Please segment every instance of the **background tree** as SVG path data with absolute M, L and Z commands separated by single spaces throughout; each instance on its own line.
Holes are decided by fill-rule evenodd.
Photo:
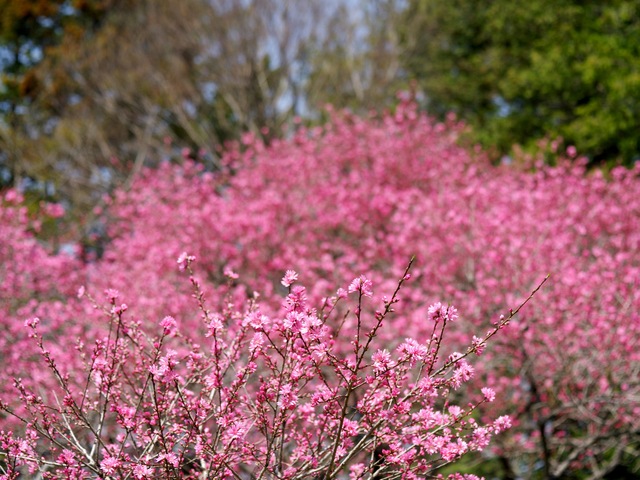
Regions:
M 24 145 L 29 142 L 34 132 L 27 125 L 31 114 L 34 96 L 40 86 L 35 70 L 45 57 L 55 51 L 62 39 L 68 36 L 77 37 L 87 30 L 97 28 L 106 11 L 118 0 L 48 0 L 28 1 L 0 0 L 0 184 L 13 183 L 19 184 L 22 178 L 29 170 L 42 168 L 37 161 L 28 169 L 21 156 Z
M 332 2 L 291 0 L 283 1 L 186 0 L 176 7 L 152 0 L 41 0 L 2 2 L 0 34 L 0 152 L 0 182 L 24 186 L 24 179 L 83 211 L 151 158 L 181 157 L 183 147 L 213 168 L 226 140 L 239 138 L 242 131 L 269 138 L 284 135 L 296 114 L 313 123 L 323 117 L 322 108 L 326 103 L 360 112 L 394 106 L 396 92 L 416 79 L 430 112 L 442 116 L 452 110 L 475 126 L 476 138 L 506 154 L 515 141 L 533 148 L 541 138 L 561 136 L 595 161 L 605 160 L 632 162 L 639 152 L 636 112 L 640 95 L 638 1 L 556 3 L 543 0 L 514 5 L 504 1 L 479 3 L 462 0 L 451 2 L 380 0 L 371 2 L 336 0 Z
M 640 441 L 638 399 L 640 395 L 640 292 L 637 280 L 640 273 L 640 199 L 639 166 L 633 170 L 613 169 L 609 179 L 596 170 L 592 174 L 560 157 L 558 167 L 543 167 L 532 173 L 516 167 L 492 166 L 480 151 L 472 154 L 458 144 L 459 127 L 439 124 L 417 113 L 414 106 L 402 104 L 378 119 L 339 113 L 323 128 L 302 128 L 289 140 L 274 139 L 268 147 L 250 134 L 224 155 L 220 171 L 205 172 L 202 163 L 164 164 L 155 169 L 144 169 L 127 190 L 118 190 L 109 201 L 104 219 L 110 240 L 101 259 L 63 254 L 49 255 L 27 230 L 36 229 L 41 217 L 29 220 L 15 191 L 7 192 L 0 216 L 0 273 L 0 319 L 0 358 L 6 359 L 0 372 L 0 392 L 10 393 L 12 375 L 36 383 L 46 369 L 33 365 L 24 318 L 39 316 L 41 332 L 72 377 L 84 383 L 89 376 L 71 368 L 78 337 L 107 326 L 90 304 L 78 303 L 75 295 L 82 284 L 94 298 L 114 287 L 123 293 L 119 301 L 130 305 L 126 316 L 154 329 L 165 315 L 172 315 L 186 332 L 202 332 L 202 337 L 184 346 L 202 345 L 201 352 L 212 351 L 212 341 L 175 261 L 185 251 L 197 258 L 197 270 L 212 312 L 239 308 L 258 291 L 266 315 L 287 295 L 280 280 L 289 267 L 300 273 L 310 304 L 321 305 L 336 293 L 335 285 L 346 285 L 361 271 L 373 282 L 377 298 L 396 289 L 395 278 L 403 278 L 407 259 L 416 254 L 412 277 L 402 291 L 402 312 L 377 338 L 390 352 L 408 335 L 425 346 L 435 334 L 430 306 L 437 301 L 457 306 L 463 314 L 445 329 L 449 343 L 438 352 L 441 359 L 475 341 L 473 336 L 495 326 L 506 305 L 518 305 L 549 272 L 552 277 L 477 363 L 475 391 L 489 383 L 496 391 L 496 400 L 475 419 L 513 414 L 515 427 L 499 441 L 498 459 L 512 471 L 511 478 L 621 479 L 623 467 L 637 475 Z M 351 334 L 358 324 L 352 316 L 337 327 L 341 352 L 353 352 Z M 484 465 L 487 478 L 510 478 L 492 472 Z M 236 327 L 246 323 L 233 315 Z M 50 217 L 62 214 L 51 206 Z M 342 306 L 334 318 L 344 319 Z M 229 300 L 228 279 L 233 293 Z
M 355 112 L 364 113 L 372 109 L 379 110 L 393 105 L 396 93 L 406 85 L 401 74 L 399 35 L 395 27 L 400 19 L 402 11 L 397 0 L 375 0 L 368 2 L 361 2 L 357 9 L 358 2 L 345 2 L 338 6 L 337 14 L 327 26 L 326 40 L 322 45 L 322 50 L 316 52 L 312 59 L 308 85 L 306 93 L 309 105 L 317 111 L 319 106 L 327 102 L 339 108 L 348 108 Z
M 0 102 L 0 148 L 4 182 L 23 186 L 26 177 L 48 192 L 84 210 L 115 184 L 123 182 L 149 158 L 164 158 L 180 150 L 170 146 L 189 147 L 193 153 L 205 148 L 209 164 L 215 163 L 216 147 L 248 130 L 260 135 L 275 135 L 300 107 L 305 62 L 320 27 L 320 2 L 276 1 L 245 2 L 188 0 L 176 5 L 150 0 L 97 2 L 44 0 L 37 2 L 4 2 L 0 39 L 3 79 Z
M 574 144 L 594 162 L 607 160 L 631 164 L 640 154 L 640 141 L 637 134 L 640 123 L 636 114 L 640 106 L 640 4 L 637 0 L 555 2 L 547 0 L 525 2 L 456 0 L 451 2 L 411 0 L 399 25 L 405 54 L 403 66 L 425 91 L 427 108 L 440 116 L 452 110 L 476 127 L 478 137 L 487 145 L 497 145 L 500 152 L 507 152 L 515 142 L 531 147 L 543 137 L 562 137 L 567 144 Z

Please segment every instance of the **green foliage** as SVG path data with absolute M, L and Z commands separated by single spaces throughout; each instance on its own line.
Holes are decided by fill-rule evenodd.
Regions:
M 495 145 L 505 154 L 515 142 L 533 148 L 542 137 L 562 137 L 567 145 L 573 144 L 593 161 L 613 160 L 629 164 L 640 155 L 640 118 L 637 114 L 640 108 L 640 4 L 637 0 L 593 1 L 570 1 L 532 0 L 527 2 L 462 0 L 443 2 L 435 0 L 412 0 L 399 27 L 406 52 L 404 64 L 410 75 L 416 78 L 425 93 L 428 107 L 434 114 L 442 115 L 451 110 L 476 127 L 478 138 L 486 145 Z

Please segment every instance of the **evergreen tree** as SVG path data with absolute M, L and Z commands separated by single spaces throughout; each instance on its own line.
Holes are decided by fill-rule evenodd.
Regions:
M 531 0 L 527 1 L 489 0 L 411 0 L 399 27 L 406 55 L 404 65 L 408 73 L 418 81 L 425 94 L 427 106 L 432 113 L 441 115 L 451 110 L 476 127 L 477 136 L 486 145 L 496 145 L 503 154 L 515 143 L 531 147 L 544 137 L 562 137 L 567 145 L 574 145 L 594 162 L 606 160 L 631 164 L 640 154 L 640 65 L 640 2 L 636 0 L 580 1 Z

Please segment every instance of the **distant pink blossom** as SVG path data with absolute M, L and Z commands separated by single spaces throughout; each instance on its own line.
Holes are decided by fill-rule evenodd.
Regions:
M 409 461 L 404 445 L 420 445 L 421 451 L 457 455 L 467 441 L 468 450 L 482 449 L 510 423 L 490 420 L 511 412 L 515 428 L 495 440 L 498 456 L 507 451 L 530 471 L 545 457 L 552 472 L 571 456 L 577 469 L 590 469 L 592 458 L 580 450 L 583 441 L 593 441 L 593 452 L 622 448 L 640 427 L 639 386 L 634 369 L 640 337 L 638 276 L 639 254 L 640 166 L 601 171 L 557 155 L 555 167 L 546 167 L 538 156 L 514 147 L 512 166 L 493 166 L 489 154 L 460 146 L 463 126 L 433 121 L 404 102 L 390 114 L 365 119 L 334 110 L 326 126 L 299 127 L 290 139 L 263 143 L 253 135 L 242 145 L 216 148 L 219 164 L 210 173 L 202 162 L 160 162 L 157 168 L 142 169 L 127 190 L 115 190 L 96 211 L 103 232 L 90 232 L 76 255 L 61 255 L 39 227 L 46 218 L 25 207 L 23 196 L 12 189 L 0 201 L 0 320 L 0 357 L 9 359 L 0 371 L 0 404 L 34 412 L 31 422 L 65 408 L 64 418 L 50 419 L 63 432 L 66 417 L 80 430 L 105 414 L 104 442 L 119 442 L 111 453 L 122 451 L 116 475 L 132 477 L 136 464 L 164 471 L 158 452 L 192 451 L 217 469 L 213 477 L 233 477 L 231 458 L 244 462 L 266 439 L 251 443 L 260 429 L 274 439 L 272 426 L 280 425 L 285 454 L 292 452 L 295 467 L 323 461 L 306 446 L 331 440 L 304 437 L 321 423 L 338 438 L 340 402 L 350 385 L 355 387 L 349 419 L 386 422 L 379 438 L 392 446 L 394 461 Z M 0 441 L 23 457 L 56 461 L 62 450 L 4 411 Z M 348 285 L 355 271 L 364 272 L 383 294 L 391 295 L 413 253 L 418 257 L 398 304 L 351 298 L 337 285 Z M 294 282 L 284 300 L 277 283 L 291 264 L 306 278 L 306 288 Z M 118 295 L 76 300 L 78 284 L 95 293 L 118 287 L 130 307 L 124 316 Z M 555 421 L 543 453 L 536 424 L 551 411 Z M 550 271 L 552 278 L 513 319 L 510 313 Z M 467 425 L 451 425 L 445 402 L 461 409 Z M 170 338 L 163 338 L 165 315 L 181 319 Z M 242 273 L 242 281 L 227 281 L 219 275 L 229 264 Z M 461 364 L 485 350 L 476 375 Z M 41 318 L 37 331 L 24 329 L 24 319 Z M 346 453 L 352 439 L 342 438 L 335 452 Z M 182 278 L 174 261 L 181 250 L 180 270 L 198 270 Z M 212 452 L 216 437 L 232 450 Z M 371 450 L 352 460 L 369 466 Z M 278 399 L 279 384 L 288 386 L 289 399 Z M 465 413 L 478 402 L 477 423 Z M 463 385 L 473 393 L 492 388 L 493 394 L 464 395 Z M 420 397 L 407 410 L 406 391 Z M 46 473 L 69 479 L 63 467 Z M 88 422 L 72 417 L 81 405 Z M 163 427 L 168 439 L 164 447 L 156 435 Z M 429 429 L 451 429 L 446 438 Z M 437 308 L 428 308 L 433 299 L 445 299 Z M 449 302 L 466 314 L 458 319 Z M 242 444 L 246 425 L 255 425 Z M 358 371 L 355 351 L 364 355 Z M 390 354 L 370 360 L 379 349 Z M 170 362 L 168 348 L 178 353 Z M 81 448 L 74 458 L 87 458 Z M 576 437 L 575 424 L 585 425 Z M 67 378 L 70 392 L 60 387 Z M 578 154 L 568 147 L 565 157 Z
M 117 457 L 106 455 L 101 462 L 100 466 L 106 475 L 111 475 L 115 474 L 117 469 L 123 464 Z
M 447 321 L 454 321 L 458 319 L 458 313 L 456 308 L 452 306 L 446 306 L 439 302 L 437 302 L 428 308 L 428 315 L 431 321 L 437 323 L 442 320 Z
M 378 372 L 382 372 L 386 370 L 392 366 L 391 356 L 389 351 L 385 350 L 379 350 L 372 355 L 372 363 L 374 370 Z
M 474 349 L 474 353 L 479 356 L 483 353 L 486 347 L 486 343 L 485 343 L 484 339 L 478 337 L 474 335 L 472 338 L 472 348 Z
M 481 390 L 484 397 L 485 401 L 489 402 L 493 402 L 495 399 L 496 395 L 494 390 L 488 387 L 483 387 Z
M 39 325 L 40 321 L 41 320 L 37 317 L 33 317 L 29 319 L 27 319 L 24 323 L 24 325 L 33 329 L 34 329 Z
M 196 257 L 192 255 L 188 255 L 186 252 L 182 252 L 184 253 L 181 253 L 177 260 L 178 265 L 180 270 L 183 271 L 193 262 L 196 260 Z
M 173 467 L 178 469 L 179 463 L 179 459 L 177 455 L 175 453 L 171 452 L 172 453 L 160 454 L 158 457 L 158 461 L 163 462 L 161 461 L 165 461 Z
M 281 284 L 286 287 L 290 287 L 298 278 L 298 275 L 295 271 L 291 270 L 287 270 L 284 276 L 281 281 Z
M 166 316 L 161 320 L 160 324 L 162 328 L 163 326 L 163 331 L 164 335 L 172 335 L 175 333 L 177 325 L 176 321 L 173 317 L 169 316 Z
M 512 424 L 511 418 L 510 417 L 505 415 L 506 416 L 501 416 L 495 420 L 494 424 L 494 428 L 496 432 L 497 433 L 501 432 L 509 428 L 511 428 Z
M 49 216 L 53 218 L 60 218 L 64 216 L 65 212 L 64 207 L 60 204 L 46 204 L 44 208 L 44 213 Z
M 128 308 L 128 304 L 123 303 L 119 305 L 114 305 L 111 309 L 111 313 L 115 315 L 120 315 L 124 313 Z
M 351 293 L 358 292 L 362 295 L 367 297 L 371 297 L 373 293 L 372 288 L 372 282 L 368 278 L 362 275 L 352 281 L 348 288 L 348 292 Z
M 119 298 L 120 294 L 117 290 L 110 288 L 106 290 L 105 291 L 105 295 L 110 302 L 115 302 L 115 300 Z
M 138 465 L 133 468 L 133 475 L 135 479 L 140 480 L 152 479 L 154 476 L 154 471 L 151 467 L 144 465 Z
M 226 277 L 230 279 L 234 280 L 239 278 L 239 276 L 233 269 L 228 266 L 226 267 L 225 267 L 223 272 Z

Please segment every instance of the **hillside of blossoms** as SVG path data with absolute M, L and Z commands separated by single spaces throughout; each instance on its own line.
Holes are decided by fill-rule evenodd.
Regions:
M 556 165 L 493 165 L 482 151 L 461 147 L 462 124 L 437 122 L 418 112 L 412 103 L 403 103 L 392 113 L 364 118 L 336 111 L 324 127 L 298 128 L 290 138 L 266 144 L 248 134 L 224 155 L 218 168 L 210 172 L 194 161 L 168 162 L 143 170 L 129 188 L 113 192 L 99 213 L 107 238 L 103 254 L 83 253 L 81 245 L 58 252 L 37 236 L 42 221 L 57 222 L 64 213 L 58 205 L 44 205 L 37 217 L 29 213 L 19 191 L 2 193 L 0 227 L 0 474 L 5 478 L 198 478 L 273 479 L 478 478 L 467 463 L 452 475 L 461 457 L 502 464 L 504 478 L 600 478 L 635 461 L 640 435 L 640 168 L 587 171 L 573 151 L 557 155 Z

